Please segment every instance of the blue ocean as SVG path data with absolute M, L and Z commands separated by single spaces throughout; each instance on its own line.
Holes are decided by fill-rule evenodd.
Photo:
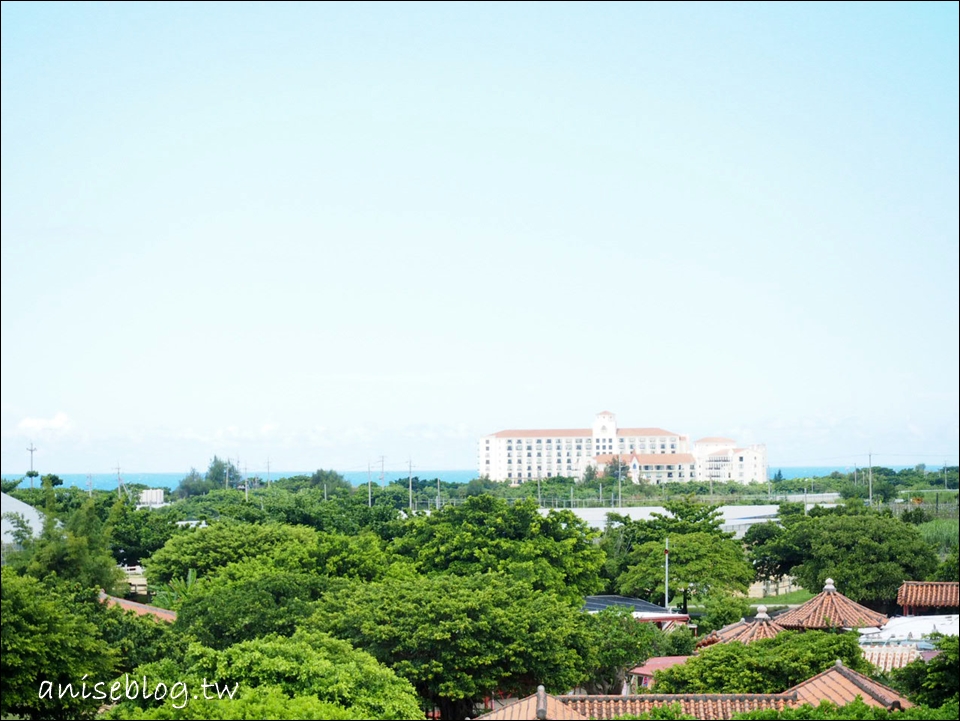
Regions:
M 125 484 L 142 484 L 149 487 L 174 489 L 187 474 L 182 472 L 154 473 L 148 472 L 125 472 L 121 475 Z M 66 485 L 103 490 L 112 490 L 117 488 L 118 479 L 116 474 L 106 473 L 83 474 L 73 473 L 58 473 Z M 769 466 L 769 474 L 772 478 L 779 469 L 785 479 L 829 476 L 832 472 L 851 473 L 854 467 L 821 466 Z M 438 478 L 442 481 L 450 483 L 464 484 L 477 477 L 476 469 L 455 470 L 418 470 L 413 474 L 420 479 L 434 480 Z M 368 481 L 368 473 L 364 471 L 346 471 L 340 473 L 355 486 L 365 485 Z M 384 472 L 384 483 L 389 483 L 395 480 L 407 481 L 407 470 L 395 470 Z M 275 479 L 298 475 L 311 475 L 314 471 L 273 471 L 270 476 Z M 369 476 L 374 484 L 380 484 L 380 471 L 375 471 Z M 893 466 L 894 471 L 913 466 Z M 25 480 L 20 487 L 30 487 Z

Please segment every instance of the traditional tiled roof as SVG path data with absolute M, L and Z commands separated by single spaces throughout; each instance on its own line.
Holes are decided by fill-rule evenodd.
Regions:
M 730 719 L 736 714 L 763 709 L 773 709 L 780 710 L 796 704 L 796 696 L 792 694 L 640 694 L 627 696 L 563 696 L 557 698 L 584 717 L 595 719 L 609 719 L 628 714 L 636 715 L 649 713 L 660 706 L 679 704 L 683 713 L 702 719 Z
M 585 721 L 588 717 L 562 703 L 559 698 L 545 693 L 544 686 L 539 686 L 536 693 L 495 710 L 477 717 L 477 721 L 520 721 L 546 719 L 563 719 L 571 721 Z
M 131 611 L 140 616 L 149 615 L 157 619 L 169 622 L 175 622 L 178 614 L 174 611 L 136 602 L 121 598 L 108 595 L 102 590 L 99 595 L 99 599 L 101 603 L 105 603 L 109 606 L 118 606 L 124 610 Z
M 864 658 L 882 672 L 887 673 L 892 670 L 901 668 L 921 657 L 920 652 L 915 645 L 907 646 L 861 646 L 861 651 Z
M 889 620 L 884 615 L 862 606 L 836 591 L 832 579 L 828 579 L 822 592 L 799 607 L 788 611 L 778 616 L 776 622 L 785 629 L 810 630 L 837 628 L 881 627 Z
M 736 641 L 746 644 L 761 639 L 772 638 L 787 629 L 769 617 L 766 606 L 760 605 L 755 620 L 748 622 L 743 619 L 737 622 L 710 633 L 697 642 L 696 647 L 701 648 L 717 643 L 726 643 Z
M 642 676 L 652 676 L 656 671 L 665 669 L 685 663 L 691 656 L 664 656 L 650 658 L 643 664 L 634 668 L 629 671 L 630 674 Z
M 905 581 L 899 589 L 897 600 L 898 605 L 906 607 L 947 608 L 960 606 L 960 582 L 927 582 Z
M 889 710 L 910 708 L 912 703 L 892 689 L 846 667 L 838 660 L 831 668 L 782 693 L 774 694 L 655 694 L 623 695 L 577 695 L 553 696 L 546 694 L 541 685 L 536 693 L 476 719 L 518 721 L 544 719 L 610 719 L 629 714 L 633 715 L 646 714 L 661 706 L 678 704 L 683 713 L 699 719 L 714 720 L 730 719 L 736 714 L 765 709 L 781 710 L 806 704 L 816 705 L 825 700 L 842 707 L 860 697 L 867 705 L 885 708 Z
M 838 660 L 833 667 L 793 687 L 786 692 L 797 694 L 798 704 L 810 704 L 815 706 L 825 700 L 840 706 L 848 704 L 860 696 L 866 705 L 883 707 L 889 710 L 909 708 L 914 705 L 910 701 L 892 689 L 846 667 Z

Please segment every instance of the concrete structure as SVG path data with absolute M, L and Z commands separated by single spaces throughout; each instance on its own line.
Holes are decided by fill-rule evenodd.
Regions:
M 614 413 L 604 411 L 598 414 L 590 428 L 506 430 L 482 437 L 478 444 L 478 474 L 494 480 L 518 483 L 523 481 L 560 476 L 582 479 L 590 466 L 600 473 L 617 458 L 630 469 L 626 472 L 633 484 L 644 481 L 656 484 L 696 480 L 737 481 L 742 483 L 767 481 L 767 466 L 765 446 L 740 447 L 731 439 L 707 438 L 691 443 L 688 436 L 656 427 L 618 427 Z

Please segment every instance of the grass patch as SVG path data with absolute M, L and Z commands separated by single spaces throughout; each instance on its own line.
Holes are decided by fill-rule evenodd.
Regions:
M 954 519 L 936 519 L 917 526 L 924 540 L 933 547 L 939 554 L 948 554 L 957 548 L 960 534 L 960 520 Z
M 761 599 L 750 599 L 751 603 L 756 605 L 761 603 L 769 607 L 771 604 L 782 605 L 788 605 L 801 604 L 813 598 L 815 594 L 803 589 L 798 590 L 775 596 L 768 596 Z

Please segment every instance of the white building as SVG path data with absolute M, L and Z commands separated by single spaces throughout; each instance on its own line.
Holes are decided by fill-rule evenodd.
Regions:
M 591 428 L 560 429 L 504 430 L 481 438 L 479 442 L 478 467 L 480 475 L 495 480 L 517 483 L 526 480 L 563 476 L 582 479 L 587 467 L 594 467 L 599 473 L 618 456 L 629 468 L 630 479 L 635 483 L 645 480 L 656 484 L 709 478 L 709 474 L 726 474 L 723 480 L 737 480 L 744 483 L 754 480 L 766 481 L 766 455 L 763 445 L 741 450 L 733 440 L 711 438 L 698 441 L 691 446 L 689 437 L 659 428 L 618 428 L 615 414 L 605 411 L 597 415 Z

